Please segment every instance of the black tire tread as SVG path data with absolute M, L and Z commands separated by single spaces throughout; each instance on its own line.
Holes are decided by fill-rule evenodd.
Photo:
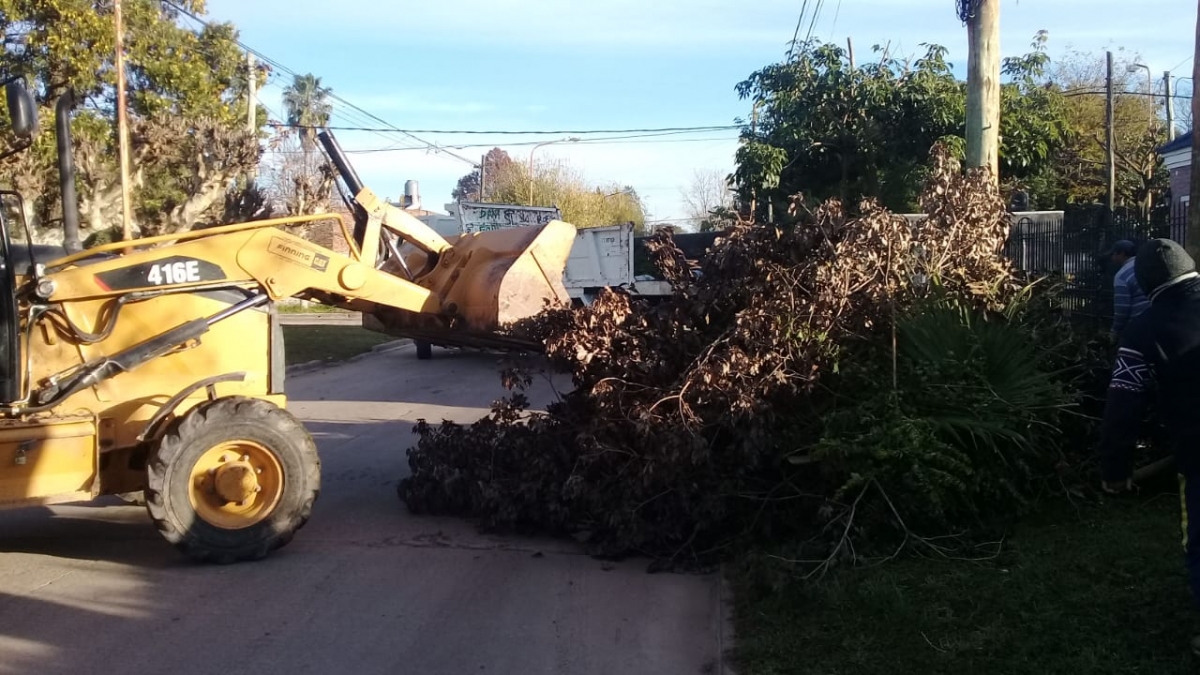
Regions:
M 415 341 L 416 353 L 418 360 L 428 360 L 432 358 L 432 343 L 425 341 Z
M 195 560 L 223 564 L 260 559 L 289 543 L 297 531 L 304 527 L 311 516 L 314 504 L 320 493 L 320 464 L 315 443 L 300 421 L 288 411 L 262 399 L 232 396 L 201 404 L 184 415 L 177 425 L 163 436 L 147 464 L 147 485 L 144 491 L 146 507 L 160 534 L 184 554 Z M 270 538 L 233 549 L 215 548 L 201 538 L 180 530 L 174 523 L 164 494 L 169 488 L 170 468 L 190 440 L 226 423 L 231 420 L 257 420 L 257 425 L 267 425 L 297 438 L 301 464 L 306 475 L 304 484 L 308 487 L 300 506 Z

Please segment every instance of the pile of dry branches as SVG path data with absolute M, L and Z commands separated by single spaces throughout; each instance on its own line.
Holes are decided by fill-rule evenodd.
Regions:
M 487 527 L 573 534 L 599 554 L 642 553 L 669 560 L 702 555 L 752 527 L 764 527 L 762 498 L 782 480 L 785 456 L 795 451 L 796 438 L 780 432 L 817 408 L 821 380 L 835 373 L 847 346 L 888 335 L 895 313 L 935 287 L 981 307 L 1001 305 L 1018 287 L 999 254 L 1008 230 L 1002 199 L 983 173 L 964 173 L 944 149 L 936 148 L 922 204 L 927 217 L 914 223 L 866 201 L 853 218 L 834 200 L 809 213 L 794 199 L 788 226 L 739 224 L 715 244 L 695 275 L 667 233 L 654 238 L 649 246 L 658 266 L 676 291 L 668 301 L 651 305 L 621 292 L 606 292 L 587 308 L 547 312 L 518 329 L 543 341 L 551 365 L 572 375 L 576 389 L 542 415 L 528 415 L 520 392 L 496 404 L 493 414 L 470 426 L 418 424 L 419 443 L 408 451 L 412 476 L 401 483 L 400 494 L 412 511 L 462 514 L 480 518 Z M 799 491 L 820 500 L 836 489 L 816 466 L 796 479 Z M 526 374 L 509 373 L 509 379 L 519 391 Z

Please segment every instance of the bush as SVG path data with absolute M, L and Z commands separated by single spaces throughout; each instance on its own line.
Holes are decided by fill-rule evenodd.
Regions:
M 702 559 L 746 538 L 784 538 L 851 530 L 854 510 L 844 500 L 858 488 L 876 484 L 908 514 L 921 513 L 924 522 L 961 525 L 1012 512 L 1056 455 L 1051 420 L 1065 399 L 1012 309 L 1023 287 L 999 254 L 1008 230 L 1003 201 L 982 172 L 964 172 L 940 147 L 921 201 L 927 217 L 914 226 L 868 200 L 851 217 L 836 200 L 807 213 L 794 200 L 791 227 L 738 224 L 714 244 L 697 277 L 667 233 L 646 240 L 660 273 L 676 288 L 673 297 L 652 305 L 618 292 L 605 292 L 589 307 L 548 312 L 512 330 L 540 340 L 553 367 L 572 374 L 576 389 L 542 414 L 529 414 L 520 392 L 496 405 L 492 414 L 470 426 L 417 424 L 418 443 L 408 451 L 411 476 L 400 483 L 400 494 L 412 511 L 477 516 L 488 528 L 573 534 L 601 555 L 646 554 L 669 562 Z M 886 500 L 875 499 L 870 508 L 886 516 Z M 836 554 L 846 536 L 834 535 L 828 542 Z M 878 518 L 858 522 L 876 527 Z
M 835 497 L 844 501 L 873 483 L 889 496 L 906 525 L 933 530 L 986 526 L 1024 511 L 1030 499 L 1066 460 L 1060 428 L 1067 411 L 1075 405 L 1073 388 L 1053 370 L 1054 345 L 1032 341 L 1034 333 L 1012 316 L 1024 302 L 1018 302 L 1005 314 L 993 314 L 943 301 L 917 305 L 897 321 L 896 389 L 877 387 L 878 361 L 852 371 L 840 384 L 843 399 L 854 397 L 826 418 L 827 426 L 812 455 L 842 481 Z

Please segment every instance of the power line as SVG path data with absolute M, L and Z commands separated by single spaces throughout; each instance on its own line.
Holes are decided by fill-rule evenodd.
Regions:
M 840 15 L 840 11 L 842 3 L 842 0 L 838 0 L 832 25 L 830 29 L 831 33 L 835 31 L 838 19 Z
M 703 133 L 711 133 L 719 131 L 729 131 L 741 128 L 736 126 L 715 128 L 700 130 L 630 130 L 638 133 L 621 136 L 602 137 L 607 140 L 623 138 L 636 138 L 681 135 Z M 355 131 L 360 132 L 387 131 L 376 127 L 340 126 L 318 126 L 294 124 L 281 122 L 272 125 L 278 127 L 306 129 L 329 129 L 337 131 Z M 589 139 L 585 138 L 574 142 L 583 143 L 598 139 Z M 460 147 L 460 144 L 450 144 L 450 147 Z M 543 141 L 527 141 L 531 143 Z
M 811 17 L 805 43 L 810 42 L 814 28 L 820 15 L 824 0 L 817 0 L 813 13 Z
M 800 29 L 803 24 L 803 20 L 807 10 L 808 0 L 803 0 L 801 7 L 800 12 L 794 32 L 793 38 L 787 54 L 789 60 L 798 42 Z
M 420 138 L 355 105 L 328 89 L 324 89 L 325 93 L 332 99 L 366 116 L 372 120 L 388 127 L 385 131 L 402 134 L 424 145 L 432 150 L 446 154 L 475 167 L 476 162 L 446 150 L 435 144 Z M 244 50 L 251 53 L 272 67 L 296 77 L 297 73 L 279 62 L 254 49 L 239 39 L 234 41 Z M 187 9 L 176 4 L 170 0 L 159 0 L 165 5 L 207 27 L 211 28 L 211 24 Z
M 1193 60 L 1194 55 L 1187 57 L 1182 61 L 1178 64 L 1169 70 L 1168 72 L 1173 72 L 1182 66 Z
M 362 121 L 366 118 L 356 114 L 352 115 L 342 110 L 338 107 L 334 107 L 331 113 L 331 118 L 341 118 L 348 121 L 350 126 L 365 127 L 369 124 L 370 120 Z M 396 141 L 394 137 L 386 134 L 388 130 L 376 130 L 371 132 L 375 135 L 385 140 L 392 141 L 398 144 L 406 142 L 404 141 Z M 286 88 L 274 82 L 273 86 L 279 88 L 282 92 L 286 93 Z M 422 146 L 418 145 L 408 145 L 404 147 L 410 147 L 414 149 L 426 149 Z M 278 119 L 282 125 L 285 117 L 280 116 Z
M 559 135 L 568 134 L 579 135 L 619 133 L 692 132 L 723 131 L 740 129 L 740 125 L 709 125 L 707 126 L 677 127 L 619 129 L 561 130 L 479 130 L 409 129 L 404 131 L 412 133 L 456 135 Z
M 738 140 L 738 137 L 724 137 L 720 138 L 690 139 L 656 140 L 618 140 L 596 139 L 578 142 L 573 145 L 609 145 L 632 144 L 638 145 L 706 142 L 712 143 Z M 500 145 L 507 147 L 527 147 L 540 144 L 534 140 L 529 142 L 504 143 L 500 144 L 492 143 L 483 143 L 456 145 L 448 146 L 458 150 L 481 148 L 491 148 Z M 369 154 L 387 152 L 396 152 L 418 150 L 425 150 L 418 147 L 393 147 L 385 148 L 346 150 L 346 154 Z

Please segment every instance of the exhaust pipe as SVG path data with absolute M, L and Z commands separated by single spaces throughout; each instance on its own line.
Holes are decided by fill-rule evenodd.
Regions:
M 59 97 L 56 106 L 56 135 L 60 189 L 62 205 L 64 246 L 69 256 L 82 250 L 79 232 L 79 215 L 75 181 L 75 168 L 69 114 L 75 98 L 70 90 Z

